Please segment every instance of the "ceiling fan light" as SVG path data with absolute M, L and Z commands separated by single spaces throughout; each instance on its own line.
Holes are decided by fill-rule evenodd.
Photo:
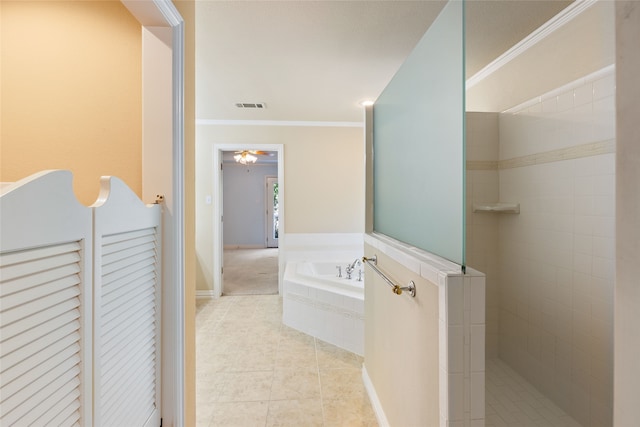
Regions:
M 241 152 L 243 153 L 238 153 L 234 155 L 234 160 L 238 163 L 245 165 L 249 163 L 254 163 L 257 161 L 257 157 L 251 154 L 246 151 Z

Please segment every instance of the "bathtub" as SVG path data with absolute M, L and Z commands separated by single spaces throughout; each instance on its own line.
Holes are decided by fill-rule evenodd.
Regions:
M 347 279 L 345 271 L 348 262 L 287 262 L 285 270 L 283 284 L 283 324 L 359 355 L 364 355 L 364 267 L 361 265 L 355 269 L 351 279 Z M 338 277 L 337 265 L 341 267 L 343 277 Z M 362 280 L 358 281 L 359 271 L 362 271 Z

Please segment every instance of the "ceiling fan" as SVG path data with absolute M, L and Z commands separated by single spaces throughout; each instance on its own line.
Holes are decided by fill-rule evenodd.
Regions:
M 245 165 L 251 163 L 255 163 L 259 157 L 256 156 L 273 156 L 275 153 L 265 151 L 255 150 L 243 150 L 234 152 L 234 160 L 239 163 Z

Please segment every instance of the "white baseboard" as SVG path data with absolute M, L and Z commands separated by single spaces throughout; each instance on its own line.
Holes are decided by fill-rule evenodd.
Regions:
M 363 382 L 373 409 L 377 420 L 380 427 L 391 427 L 387 419 L 374 387 L 368 375 L 365 365 L 363 363 L 362 370 L 362 374 Z
M 213 290 L 196 290 L 196 300 L 203 299 L 211 299 L 215 298 L 215 294 Z

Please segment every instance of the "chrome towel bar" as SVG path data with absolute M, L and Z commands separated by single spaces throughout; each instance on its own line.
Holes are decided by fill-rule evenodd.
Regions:
M 404 292 L 408 292 L 412 297 L 416 297 L 416 287 L 414 282 L 410 281 L 407 286 L 402 287 L 392 282 L 377 266 L 377 255 L 373 255 L 375 256 L 369 258 L 365 256 L 362 257 L 362 261 L 370 266 L 377 274 L 381 276 L 386 283 L 392 288 L 392 292 L 397 295 L 400 295 Z

